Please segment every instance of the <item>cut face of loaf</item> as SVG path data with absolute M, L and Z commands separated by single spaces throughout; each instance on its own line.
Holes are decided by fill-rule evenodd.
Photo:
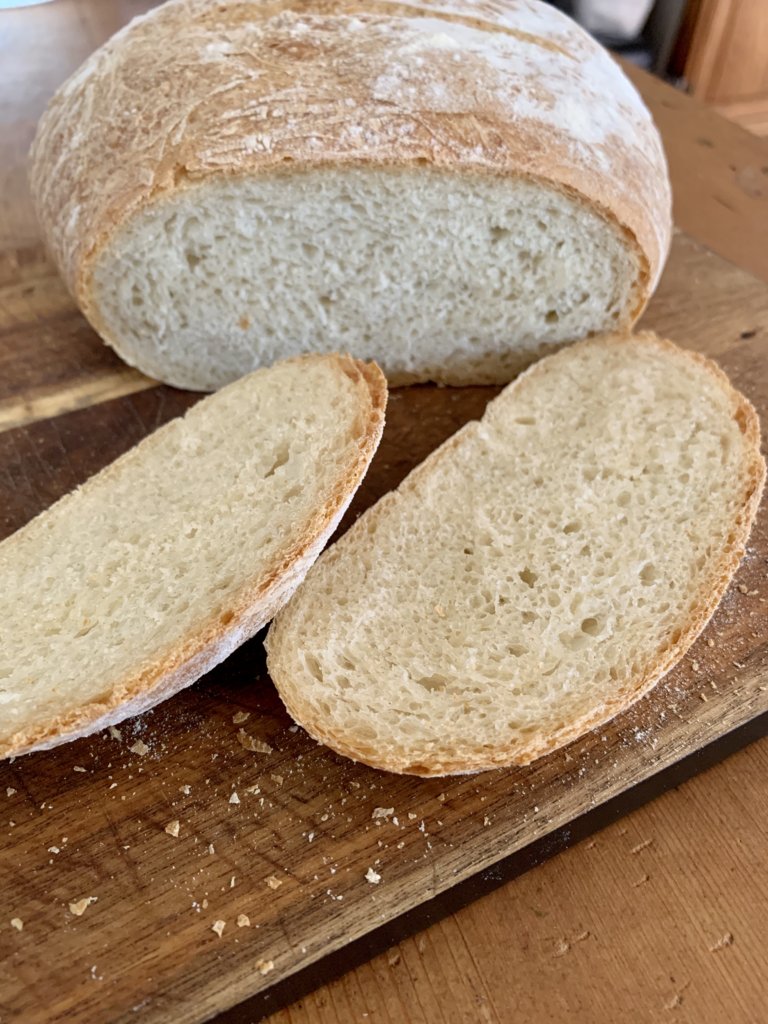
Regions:
M 103 332 L 124 359 L 150 375 L 187 388 L 212 390 L 263 364 L 312 349 L 354 351 L 361 359 L 377 358 L 391 383 L 432 379 L 452 384 L 506 382 L 545 350 L 627 320 L 640 303 L 641 265 L 619 229 L 582 201 L 540 184 L 429 171 L 367 171 L 348 169 L 218 180 L 182 190 L 148 207 L 122 227 L 94 263 L 93 294 Z
M 539 354 L 596 331 L 628 328 L 639 315 L 658 281 L 670 241 L 670 190 L 661 142 L 646 107 L 616 63 L 594 40 L 552 6 L 532 0 L 217 0 L 169 0 L 117 34 L 60 88 L 39 125 L 31 160 L 32 192 L 46 240 L 69 287 L 94 328 L 129 362 L 167 383 L 208 390 L 291 353 L 341 348 L 378 361 L 392 382 L 505 383 Z
M 331 534 L 368 466 L 381 434 L 387 387 L 379 370 L 343 356 L 314 356 L 282 363 L 249 376 L 194 406 L 185 417 L 167 424 L 0 545 L 0 757 L 50 747 L 141 712 L 195 681 L 268 622 L 293 591 Z
M 533 760 L 606 721 L 639 698 L 684 654 L 713 612 L 742 556 L 765 475 L 756 412 L 711 362 L 644 333 L 634 339 L 611 336 L 576 345 L 536 364 L 490 404 L 482 420 L 465 426 L 369 511 L 321 557 L 267 634 L 268 668 L 289 711 L 317 740 L 374 767 L 422 775 L 466 772 Z

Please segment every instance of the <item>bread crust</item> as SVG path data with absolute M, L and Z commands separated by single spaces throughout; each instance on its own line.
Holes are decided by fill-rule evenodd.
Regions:
M 354 460 L 347 465 L 331 497 L 315 510 L 302 536 L 280 554 L 262 576 L 249 580 L 231 602 L 225 618 L 217 614 L 200 623 L 183 641 L 156 658 L 154 662 L 132 676 L 115 682 L 106 700 L 91 703 L 50 719 L 44 727 L 20 731 L 0 741 L 0 758 L 46 749 L 85 736 L 144 711 L 189 686 L 262 628 L 288 600 L 331 536 L 362 479 L 380 442 L 388 392 L 385 378 L 375 363 L 366 364 L 347 355 L 332 354 L 327 356 L 303 355 L 287 362 L 321 359 L 329 362 L 355 383 L 359 398 L 358 448 Z M 98 477 L 101 482 L 120 473 L 124 455 L 83 485 L 87 490 Z M 140 443 L 148 453 L 156 444 L 162 428 Z
M 760 449 L 760 420 L 752 404 L 733 387 L 725 373 L 712 361 L 701 354 L 685 350 L 649 331 L 632 336 L 609 335 L 586 341 L 582 345 L 646 344 L 698 363 L 721 388 L 745 440 L 744 484 L 739 511 L 708 585 L 702 587 L 697 601 L 687 620 L 678 625 L 679 639 L 659 649 L 644 676 L 630 680 L 604 704 L 550 732 L 542 731 L 531 735 L 526 743 L 487 751 L 475 748 L 456 749 L 455 756 L 413 763 L 413 759 L 393 753 L 387 756 L 351 742 L 349 736 L 334 733 L 322 720 L 314 717 L 293 684 L 290 652 L 285 652 L 282 632 L 289 629 L 292 611 L 290 604 L 277 616 L 267 635 L 268 669 L 290 714 L 312 737 L 344 755 L 378 769 L 424 777 L 473 773 L 511 765 L 525 765 L 571 742 L 618 715 L 648 693 L 686 653 L 712 617 L 740 564 L 762 495 L 767 470 Z M 401 496 L 415 490 L 421 478 L 433 472 L 440 461 L 462 443 L 462 436 L 472 422 L 452 436 L 404 479 L 400 486 L 367 511 L 323 557 L 328 560 L 341 557 L 357 531 L 368 530 L 370 522 L 388 514 L 389 506 Z M 548 372 L 546 359 L 530 368 L 523 377 Z M 522 377 L 508 386 L 511 391 L 518 387 Z
M 319 168 L 364 167 L 396 170 L 421 166 L 426 171 L 532 179 L 574 196 L 620 229 L 637 254 L 641 272 L 630 321 L 638 318 L 657 282 L 669 247 L 671 197 L 662 145 L 647 108 L 613 60 L 579 27 L 550 6 L 519 0 L 237 0 L 171 0 L 122 29 L 59 89 L 41 120 L 31 154 L 31 185 L 40 224 L 63 278 L 91 323 L 111 343 L 93 296 L 93 263 L 121 225 L 150 202 L 221 176 L 276 174 L 291 176 Z

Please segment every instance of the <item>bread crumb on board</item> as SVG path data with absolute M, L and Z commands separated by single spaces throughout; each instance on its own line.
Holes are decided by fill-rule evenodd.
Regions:
M 233 715 L 232 720 L 233 724 L 241 724 L 245 722 L 250 716 L 250 712 L 238 711 Z
M 271 960 L 267 960 L 261 959 L 256 962 L 256 967 L 260 974 L 264 976 L 270 972 L 274 969 L 274 962 Z
M 372 867 L 369 867 L 365 875 L 366 880 L 371 884 L 379 884 L 381 881 L 381 875 L 375 871 Z
M 132 752 L 140 756 L 144 756 L 150 752 L 150 748 L 143 740 L 139 739 L 128 748 Z
M 710 952 L 715 953 L 720 951 L 734 944 L 734 937 L 732 933 L 727 932 L 710 947 Z
M 218 919 L 211 925 L 211 930 L 215 932 L 219 938 L 221 938 L 226 925 L 225 920 Z
M 166 833 L 175 838 L 179 837 L 180 831 L 180 823 L 178 819 L 172 821 L 165 825 L 164 830 Z
M 247 914 L 242 913 L 237 916 L 236 923 L 238 927 L 250 927 L 250 919 Z
M 250 736 L 242 727 L 238 732 L 237 739 L 241 746 L 245 749 L 255 753 L 270 754 L 273 752 L 273 747 L 264 741 L 260 739 Z
M 19 931 L 23 930 L 23 920 L 17 917 L 11 919 L 10 923 L 12 927 Z
M 233 792 L 229 798 L 229 804 L 240 804 L 240 800 L 237 792 Z
M 375 807 L 371 815 L 372 820 L 385 819 L 394 814 L 394 808 Z
M 276 890 L 283 884 L 283 880 L 276 877 L 277 876 L 271 875 L 266 881 L 267 886 L 272 890 Z
M 93 896 L 85 897 L 75 902 L 69 902 L 69 909 L 72 914 L 76 916 L 81 916 L 90 905 L 92 903 L 97 901 L 97 897 Z

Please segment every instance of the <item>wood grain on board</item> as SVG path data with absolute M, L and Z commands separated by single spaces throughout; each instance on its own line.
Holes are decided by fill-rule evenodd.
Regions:
M 265 833 L 275 843 L 271 869 L 256 818 L 240 843 L 242 821 L 229 817 L 244 806 L 226 802 L 226 817 L 211 810 L 227 792 L 216 736 L 229 752 L 228 764 L 257 777 L 279 773 L 232 746 L 231 700 L 240 701 L 237 678 L 195 697 L 190 693 L 190 722 L 170 729 L 171 758 L 163 757 L 164 714 L 185 714 L 171 704 L 146 720 L 160 741 L 144 756 L 125 750 L 136 741 L 131 732 L 88 753 L 51 753 L 61 778 L 15 763 L 6 803 L 0 861 L 0 899 L 7 915 L 0 923 L 0 1022 L 22 1006 L 22 1020 L 44 1020 L 76 1001 L 81 1020 L 111 1020 L 111 1006 L 131 1020 L 201 1020 L 280 974 L 285 964 L 267 968 L 274 933 L 286 949 L 306 923 L 298 910 L 284 927 L 281 899 L 293 905 L 296 890 L 264 884 L 296 836 L 269 811 Z M 695 1022 L 729 1019 L 750 1024 L 759 1019 L 766 992 L 759 954 L 764 951 L 766 911 L 764 844 L 768 839 L 764 785 L 768 748 L 765 741 L 601 834 L 474 905 L 275 1018 L 275 1024 L 332 1024 L 371 1017 L 383 1024 L 403 1020 L 437 1022 L 570 1019 L 585 1022 L 672 1019 Z M 91 50 L 131 17 L 153 5 L 147 0 L 60 0 L 50 5 L 0 13 L 0 425 L 0 536 L 46 505 L 62 491 L 194 399 L 166 388 L 138 395 L 154 384 L 123 364 L 99 342 L 76 311 L 43 254 L 26 184 L 26 152 L 38 117 L 53 90 Z M 699 103 L 640 72 L 627 68 L 659 123 L 669 158 L 678 225 L 743 268 L 768 280 L 768 148 Z M 656 329 L 717 356 L 748 343 L 736 379 L 745 390 L 766 359 L 766 312 L 760 284 L 678 235 L 670 268 L 648 317 Z M 215 894 L 232 883 L 226 868 L 237 868 L 234 888 L 273 922 L 239 930 L 229 918 L 220 941 L 208 930 Z M 321 918 L 329 943 L 346 942 L 344 900 L 331 900 L 310 862 L 308 906 L 307 927 Z M 285 815 L 302 813 L 302 787 L 291 792 L 287 769 L 250 796 L 283 808 Z M 761 601 L 748 590 L 731 595 L 723 643 L 761 615 Z M 212 771 L 188 797 L 170 784 L 196 750 L 209 753 Z M 384 878 L 351 915 L 360 927 L 375 927 L 383 910 L 374 899 L 399 875 Z M 22 432 L 12 427 L 107 400 L 95 420 L 83 412 Z M 449 842 L 465 809 L 463 796 L 444 791 L 455 816 L 432 830 Z M 67 909 L 103 877 L 109 886 L 78 918 Z M 465 811 L 476 818 L 494 776 L 480 776 Z M 434 421 L 435 440 L 470 412 L 443 409 Z M 173 849 L 157 845 L 156 830 L 168 814 L 180 820 L 179 839 L 162 834 Z M 242 685 L 270 723 L 268 698 L 253 692 L 251 662 Z M 321 792 L 349 804 L 356 787 L 331 793 L 336 776 L 326 773 Z M 194 860 L 208 820 L 215 853 Z M 411 838 L 400 852 L 390 823 L 389 852 L 419 859 Z M 234 948 L 238 982 L 218 996 Z M 317 834 L 298 849 L 322 863 Z M 182 807 L 171 801 L 187 801 L 193 834 L 182 828 Z M 357 854 L 363 867 L 371 836 L 363 832 Z M 442 806 L 424 782 L 425 809 Z M 290 746 L 284 756 L 292 772 L 302 767 Z M 188 903 L 176 901 L 184 887 L 195 889 Z M 646 870 L 627 877 L 641 856 Z M 734 942 L 709 952 L 729 932 Z M 652 846 L 631 852 L 651 835 Z M 8 923 L 18 915 L 22 932 Z M 744 570 L 760 573 L 751 559 Z M 632 886 L 646 872 L 650 882 Z
M 262 644 L 257 638 L 193 688 L 119 730 L 0 766 L 0 787 L 8 820 L 0 853 L 0 903 L 24 928 L 0 928 L 0 981 L 8 1019 L 29 1023 L 133 1020 L 139 1003 L 142 1021 L 201 1022 L 518 849 L 768 709 L 767 524 L 762 515 L 751 541 L 751 551 L 713 623 L 685 661 L 650 697 L 605 728 L 529 767 L 465 778 L 428 781 L 392 776 L 355 765 L 314 744 L 290 723 L 264 671 Z M 157 387 L 0 433 L 0 502 L 3 536 L 192 402 L 197 396 Z M 768 288 L 678 235 L 668 273 L 648 320 L 716 358 L 765 416 L 768 404 L 768 369 L 762 352 L 768 325 Z M 346 521 L 392 487 L 433 447 L 481 411 L 496 389 L 419 387 L 392 393 L 384 439 Z M 270 745 L 272 753 L 254 754 L 238 742 L 240 729 Z M 178 837 L 165 830 L 178 821 Z
M 758 1024 L 765 1019 L 765 951 L 768 946 L 768 892 L 765 885 L 765 852 L 768 833 L 765 780 L 768 775 L 768 743 L 753 744 L 705 774 L 653 802 L 416 935 L 403 938 L 376 958 L 269 1017 L 269 1024 L 501 1024 L 566 1021 L 570 1024 L 724 1024 Z

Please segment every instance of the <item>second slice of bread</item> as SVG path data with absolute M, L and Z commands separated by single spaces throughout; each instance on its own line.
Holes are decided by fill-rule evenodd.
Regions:
M 482 420 L 465 426 L 359 520 L 314 566 L 298 593 L 274 621 L 267 639 L 270 672 L 289 711 L 317 740 L 371 766 L 423 776 L 475 771 L 512 763 L 524 764 L 604 722 L 642 696 L 685 653 L 716 607 L 738 565 L 757 508 L 765 474 L 756 412 L 713 363 L 648 334 L 631 339 L 612 335 L 582 343 L 538 363 L 490 404 Z
M 185 417 L 170 422 L 0 545 L 0 757 L 41 749 L 91 732 L 149 708 L 195 680 L 268 622 L 293 591 L 328 539 L 360 481 L 377 446 L 383 426 L 386 386 L 378 367 L 331 354 L 287 361 L 246 377 L 196 405 Z

